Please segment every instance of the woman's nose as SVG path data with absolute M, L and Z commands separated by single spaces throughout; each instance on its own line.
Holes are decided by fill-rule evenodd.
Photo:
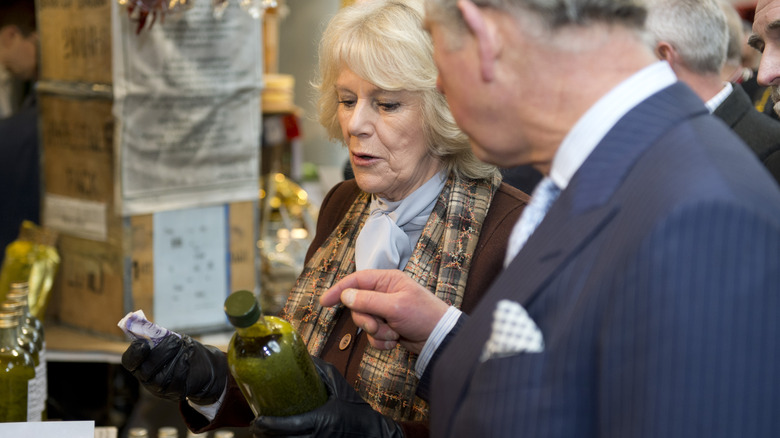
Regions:
M 348 127 L 350 134 L 355 136 L 369 134 L 371 130 L 373 119 L 373 113 L 370 106 L 364 101 L 358 99 L 351 113 L 349 120 L 349 125 Z

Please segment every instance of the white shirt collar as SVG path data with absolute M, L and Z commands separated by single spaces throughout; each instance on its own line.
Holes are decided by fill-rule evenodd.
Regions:
M 714 96 L 705 103 L 705 107 L 706 106 L 710 113 L 713 113 L 726 99 L 733 91 L 733 87 L 730 82 L 726 82 L 723 88 Z
M 677 78 L 668 63 L 664 61 L 659 61 L 639 71 L 619 84 L 600 99 L 580 118 L 563 140 L 553 159 L 550 174 L 551 178 L 561 190 L 565 189 L 575 173 L 602 139 L 627 112 L 652 95 L 676 82 Z

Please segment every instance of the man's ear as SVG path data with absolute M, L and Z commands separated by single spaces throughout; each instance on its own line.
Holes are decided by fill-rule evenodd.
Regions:
M 657 42 L 655 49 L 655 53 L 657 57 L 661 60 L 665 60 L 672 65 L 676 61 L 677 55 L 676 50 L 668 43 L 664 41 Z
M 466 24 L 470 31 L 474 36 L 477 43 L 482 79 L 488 82 L 493 81 L 495 74 L 494 63 L 500 50 L 500 39 L 497 33 L 497 29 L 494 22 L 483 14 L 482 10 L 469 0 L 458 0 L 457 4 Z

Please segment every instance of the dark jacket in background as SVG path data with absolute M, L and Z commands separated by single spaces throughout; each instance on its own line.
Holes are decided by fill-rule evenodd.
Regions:
M 39 223 L 40 207 L 40 170 L 38 136 L 38 116 L 34 98 L 30 98 L 16 114 L 0 120 L 0 187 L 2 191 L 0 195 L 0 263 L 4 259 L 6 246 L 18 237 L 19 227 L 24 219 Z
M 749 96 L 740 85 L 734 83 L 734 91 L 716 109 L 713 114 L 723 120 L 753 151 L 779 184 L 780 182 L 780 122 L 756 110 L 753 105 Z

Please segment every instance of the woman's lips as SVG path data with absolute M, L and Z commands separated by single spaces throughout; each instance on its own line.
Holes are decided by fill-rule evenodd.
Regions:
M 368 154 L 352 153 L 352 161 L 354 165 L 360 166 L 371 165 L 379 159 L 376 157 Z

